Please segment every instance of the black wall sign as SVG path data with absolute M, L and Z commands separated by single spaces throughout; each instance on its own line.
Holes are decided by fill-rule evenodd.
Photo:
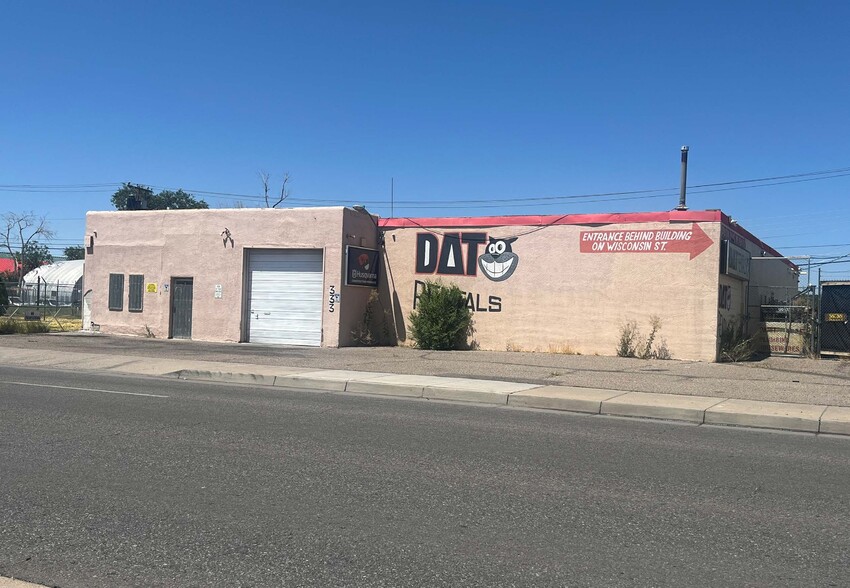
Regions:
M 362 286 L 374 288 L 378 288 L 378 268 L 380 257 L 380 251 L 366 248 L 351 246 L 346 246 L 346 271 L 345 284 L 348 286 Z

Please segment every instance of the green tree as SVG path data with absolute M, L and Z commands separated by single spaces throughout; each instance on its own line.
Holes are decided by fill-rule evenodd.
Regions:
M 191 194 L 179 189 L 175 191 L 165 190 L 155 194 L 148 188 L 135 186 L 125 182 L 120 189 L 113 194 L 111 201 L 116 210 L 132 210 L 131 205 L 136 195 L 142 192 L 147 192 L 146 208 L 150 210 L 179 209 L 208 209 L 210 205 L 202 199 L 197 199 Z
M 418 348 L 437 350 L 461 349 L 467 346 L 467 341 L 472 325 L 472 313 L 468 307 L 465 294 L 455 285 L 444 285 L 440 282 L 426 281 L 425 286 L 416 303 L 416 310 L 410 313 L 411 337 Z
M 23 266 L 22 274 L 25 274 L 34 269 L 43 265 L 53 263 L 53 258 L 47 246 L 41 244 L 36 241 L 32 241 L 24 248 L 23 252 L 16 253 L 16 261 Z
M 83 246 L 69 246 L 64 249 L 64 255 L 67 260 L 80 260 L 84 259 L 85 255 L 85 251 Z
M 38 244 L 37 238 L 52 239 L 54 234 L 50 228 L 45 217 L 38 217 L 33 212 L 23 213 L 10 213 L 3 214 L 0 226 L 0 244 L 18 264 L 16 280 L 21 283 L 24 274 L 45 261 L 52 262 L 52 257 L 46 247 Z M 23 258 L 24 264 L 20 263 Z
M 197 199 L 192 195 L 180 189 L 173 191 L 166 190 L 154 195 L 149 204 L 149 209 L 161 210 L 162 209 L 208 209 L 210 205 L 201 199 Z

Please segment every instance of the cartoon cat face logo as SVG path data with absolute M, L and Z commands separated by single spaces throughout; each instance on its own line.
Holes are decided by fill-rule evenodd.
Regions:
M 512 252 L 511 244 L 518 238 L 497 239 L 490 237 L 485 253 L 479 256 L 478 261 L 479 267 L 486 277 L 493 281 L 503 281 L 508 279 L 512 275 L 516 268 L 519 259 L 518 255 Z

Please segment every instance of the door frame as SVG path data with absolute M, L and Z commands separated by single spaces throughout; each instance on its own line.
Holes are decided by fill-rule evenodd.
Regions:
M 243 251 L 242 268 L 242 302 L 240 316 L 241 321 L 240 328 L 240 343 L 250 343 L 251 304 L 252 277 L 251 266 L 252 252 L 292 252 L 315 251 L 321 253 L 322 263 L 322 291 L 324 296 L 327 291 L 328 274 L 327 276 L 328 252 L 327 247 L 244 247 Z M 324 302 L 321 322 L 319 347 L 324 347 L 325 323 L 326 319 Z
M 168 338 L 173 339 L 175 338 L 173 334 L 174 318 L 174 297 L 176 289 L 174 284 L 178 280 L 188 280 L 192 285 L 192 303 L 194 296 L 194 276 L 170 276 L 169 291 L 169 319 Z M 190 335 L 187 339 L 191 340 L 191 334 L 192 330 L 194 303 L 192 306 L 192 312 L 190 312 Z

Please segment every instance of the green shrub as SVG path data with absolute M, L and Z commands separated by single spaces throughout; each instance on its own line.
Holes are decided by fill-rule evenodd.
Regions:
M 409 316 L 411 338 L 419 349 L 442 350 L 467 348 L 467 340 L 471 332 L 472 322 L 472 314 L 466 303 L 466 296 L 457 286 L 428 281 L 417 301 L 416 308 Z
M 662 324 L 661 318 L 653 314 L 650 318 L 650 334 L 644 339 L 635 320 L 626 321 L 620 328 L 620 335 L 616 351 L 618 356 L 645 359 L 655 359 L 670 360 L 672 356 L 664 338 L 657 340 Z
M 7 334 L 20 334 L 43 333 L 49 332 L 49 326 L 41 321 L 25 321 L 6 318 L 0 319 L 0 335 Z
M 622 357 L 636 357 L 638 342 L 640 336 L 636 322 L 632 320 L 621 325 L 620 332 L 620 336 L 617 347 L 617 356 Z

